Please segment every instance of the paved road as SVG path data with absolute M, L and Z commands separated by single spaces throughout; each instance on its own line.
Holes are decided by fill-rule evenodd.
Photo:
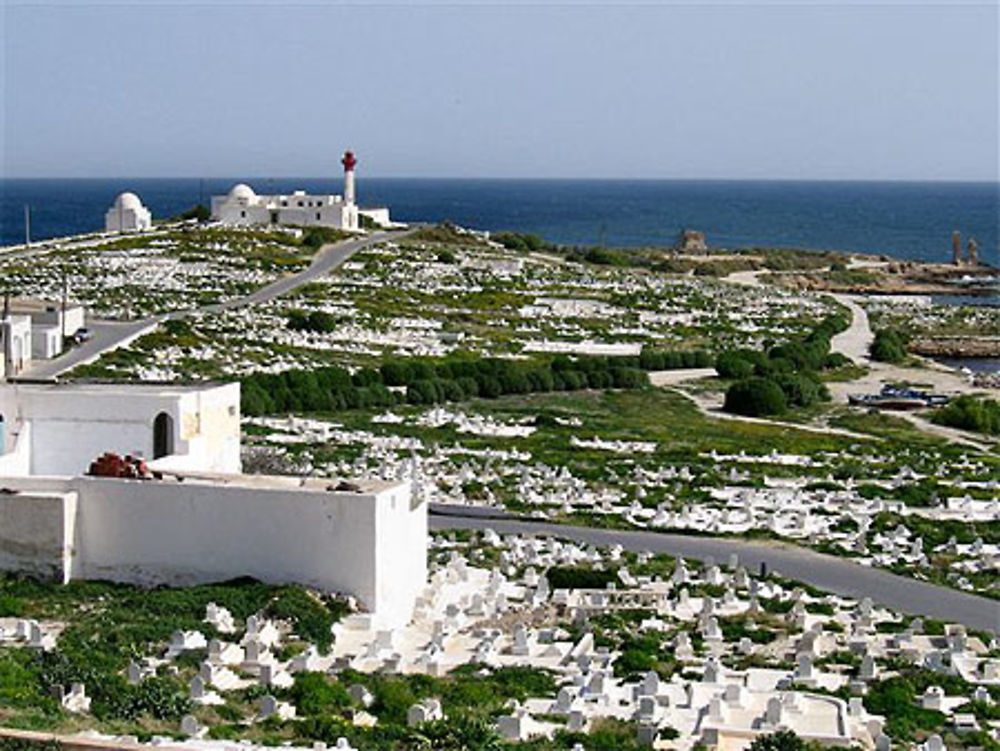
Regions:
M 14 380 L 49 380 L 80 365 L 96 360 L 103 353 L 126 345 L 138 337 L 155 328 L 163 317 L 126 322 L 88 320 L 88 329 L 93 336 L 89 340 L 54 359 L 42 360 L 33 360 L 31 366 Z
M 79 366 L 97 359 L 103 354 L 126 345 L 166 320 L 180 319 L 198 312 L 216 313 L 265 302 L 287 293 L 332 271 L 361 249 L 389 239 L 400 239 L 410 232 L 381 232 L 357 239 L 322 246 L 307 269 L 296 274 L 287 276 L 263 287 L 246 296 L 215 305 L 163 314 L 128 322 L 106 321 L 91 321 L 87 323 L 93 338 L 53 360 L 35 360 L 16 380 L 50 380 Z
M 608 530 L 505 518 L 485 518 L 481 510 L 467 516 L 461 507 L 449 507 L 447 516 L 437 513 L 437 507 L 431 510 L 430 525 L 433 530 L 491 528 L 501 534 L 537 534 L 557 536 L 586 544 L 608 546 L 617 544 L 631 551 L 650 551 L 703 560 L 710 557 L 720 564 L 726 563 L 732 553 L 737 553 L 741 564 L 758 571 L 762 563 L 771 571 L 840 595 L 856 598 L 869 597 L 875 602 L 898 611 L 935 618 L 1000 633 L 1000 602 L 904 577 L 791 545 L 724 538 L 703 537 L 653 532 Z
M 244 297 L 199 309 L 204 312 L 215 313 L 269 301 L 309 282 L 322 277 L 339 266 L 361 249 L 386 240 L 398 239 L 415 230 L 404 232 L 381 232 L 358 239 L 323 246 L 314 258 L 310 266 L 303 272 L 285 277 L 263 287 Z M 178 314 L 171 314 L 171 318 L 182 317 L 194 311 L 186 311 Z

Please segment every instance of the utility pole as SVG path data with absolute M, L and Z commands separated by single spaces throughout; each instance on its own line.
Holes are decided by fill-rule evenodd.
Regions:
M 24 204 L 25 228 L 25 243 L 26 247 L 30 246 L 31 242 L 30 231 L 30 207 L 28 204 Z
M 62 294 L 60 324 L 61 326 L 61 346 L 63 346 L 66 338 L 66 315 L 67 307 L 68 285 L 68 273 L 64 267 L 63 274 Z

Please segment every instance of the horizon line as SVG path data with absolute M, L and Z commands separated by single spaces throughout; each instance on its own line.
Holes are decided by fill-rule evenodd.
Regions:
M 933 183 L 1000 184 L 1000 178 L 921 178 L 909 177 L 887 178 L 859 177 L 658 177 L 590 176 L 586 177 L 548 176 L 437 176 L 415 175 L 376 175 L 360 176 L 359 181 L 368 179 L 385 180 L 472 181 L 563 182 L 749 182 L 850 183 Z M 176 175 L 172 176 L 151 175 L 62 176 L 56 175 L 34 176 L 15 175 L 11 176 L 0 176 L 0 181 L 17 180 L 237 180 L 341 180 L 342 174 L 328 175 Z

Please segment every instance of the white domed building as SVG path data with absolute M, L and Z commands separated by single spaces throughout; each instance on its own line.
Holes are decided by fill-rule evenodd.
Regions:
M 225 196 L 212 196 L 211 217 L 224 225 L 251 226 L 284 225 L 303 227 L 322 226 L 351 231 L 359 230 L 362 216 L 366 216 L 376 226 L 391 226 L 388 208 L 359 208 L 355 201 L 354 171 L 356 160 L 352 152 L 347 151 L 342 161 L 344 168 L 344 194 L 308 194 L 304 191 L 295 191 L 290 194 L 257 195 L 251 187 L 243 183 L 236 184 Z
M 118 196 L 110 209 L 106 212 L 105 221 L 105 231 L 110 232 L 138 232 L 149 230 L 152 226 L 152 217 L 150 212 L 142 203 L 140 199 L 134 192 L 123 192 Z

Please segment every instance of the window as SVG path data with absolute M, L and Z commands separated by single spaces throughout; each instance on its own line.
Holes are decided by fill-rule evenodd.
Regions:
M 242 218 L 246 218 L 246 211 L 244 210 L 240 212 L 240 214 Z
M 317 212 L 315 216 L 316 216 L 316 220 L 319 221 L 321 220 L 321 213 L 319 212 Z

